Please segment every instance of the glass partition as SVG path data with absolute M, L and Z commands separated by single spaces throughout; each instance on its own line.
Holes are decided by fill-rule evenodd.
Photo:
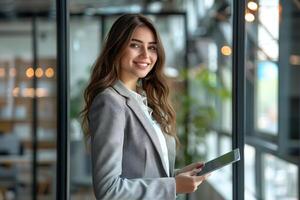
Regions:
M 298 175 L 298 170 L 296 165 L 285 161 L 269 154 L 263 154 L 263 169 L 264 173 L 263 180 L 263 199 L 269 200 L 273 200 L 286 199 L 295 200 L 299 199 L 298 196 L 299 184 L 297 179 Z
M 0 53 L 1 56 L 0 61 L 0 78 L 1 82 L 0 87 L 0 135 L 0 148 L 1 152 L 0 167 L 0 186 L 3 191 L 2 198 L 20 198 L 20 195 L 31 198 L 32 182 L 31 176 L 32 170 L 32 150 L 29 145 L 25 145 L 27 141 L 31 141 L 32 137 L 32 81 L 26 74 L 26 69 L 33 65 L 32 46 L 32 24 L 30 19 L 24 19 L 11 21 L 1 20 Z M 32 78 L 34 72 L 32 71 Z
M 194 161 L 207 161 L 228 152 L 232 149 L 232 52 L 232 33 L 233 29 L 232 16 L 232 1 L 193 1 L 188 1 L 191 7 L 197 7 L 195 15 L 190 15 L 189 22 L 196 20 L 196 26 L 194 31 L 189 40 L 189 79 L 189 91 L 191 106 L 189 114 L 190 119 L 188 136 L 190 140 L 188 149 L 191 153 Z M 196 194 L 191 195 L 192 198 L 215 199 L 232 199 L 232 167 L 228 166 L 213 173 L 204 186 L 200 186 Z
M 0 186 L 1 194 L 0 198 L 7 199 L 30 199 L 34 198 L 43 199 L 55 198 L 56 150 L 56 39 L 55 22 L 47 19 L 37 18 L 35 25 L 33 16 L 26 18 L 18 18 L 13 20 L 7 19 L 2 19 L 0 23 L 0 82 L 0 138 Z M 33 159 L 34 153 L 37 159 L 35 164 Z M 34 147 L 35 136 L 36 138 L 36 150 Z M 36 78 L 36 89 L 33 82 Z M 34 58 L 34 51 L 38 52 Z M 36 124 L 33 120 L 36 115 Z M 34 192 L 33 191 L 34 183 L 36 184 Z M 34 111 L 34 106 L 36 106 L 36 114 Z M 36 137 L 33 131 L 36 130 Z
M 94 199 L 92 187 L 91 166 L 91 161 L 89 149 L 89 142 L 85 140 L 81 126 L 80 112 L 83 107 L 83 95 L 85 87 L 89 78 L 91 67 L 93 64 L 99 53 L 102 43 L 100 36 L 102 22 L 99 17 L 87 16 L 79 17 L 81 16 L 71 16 L 70 25 L 70 166 L 72 166 L 70 169 L 70 195 L 71 199 Z
M 299 4 L 295 1 L 262 0 L 258 1 L 247 1 L 247 11 L 245 15 L 246 23 L 246 83 L 247 81 L 246 90 L 247 113 L 246 122 L 247 126 L 246 135 L 246 143 L 249 144 L 248 149 L 255 149 L 255 159 L 252 158 L 253 153 L 245 154 L 245 161 L 251 174 L 246 174 L 246 196 L 253 197 L 257 199 L 299 199 L 299 137 L 300 133 L 299 124 L 299 85 L 299 52 L 300 47 L 299 45 L 298 28 L 294 25 L 299 23 L 299 18 L 296 17 L 300 10 Z M 253 179 L 256 185 L 253 191 Z

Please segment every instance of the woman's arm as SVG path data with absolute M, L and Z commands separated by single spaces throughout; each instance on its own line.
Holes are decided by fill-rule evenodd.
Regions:
M 106 200 L 139 200 L 143 199 L 147 200 L 160 199 L 172 200 L 175 199 L 175 193 L 176 186 L 174 177 L 145 179 L 141 178 L 135 179 L 131 179 L 121 178 L 122 170 L 123 146 L 125 123 L 125 113 L 124 108 L 125 102 L 122 102 L 106 90 L 106 92 L 102 93 L 95 98 L 91 107 L 89 115 L 90 130 L 92 136 L 91 140 L 92 152 L 93 183 L 95 195 L 97 199 Z

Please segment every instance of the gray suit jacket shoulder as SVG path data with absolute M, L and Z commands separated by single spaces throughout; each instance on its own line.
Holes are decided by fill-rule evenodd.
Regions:
M 119 80 L 114 86 L 106 89 L 94 98 L 89 114 L 89 123 L 91 134 L 92 162 L 93 174 L 93 183 L 96 199 L 115 200 L 155 200 L 175 200 L 175 181 L 174 177 L 168 177 L 164 165 L 161 148 L 157 137 L 154 128 L 129 92 L 121 82 Z M 175 141 L 173 137 L 165 134 L 168 151 L 170 171 L 169 174 L 173 174 L 175 158 Z

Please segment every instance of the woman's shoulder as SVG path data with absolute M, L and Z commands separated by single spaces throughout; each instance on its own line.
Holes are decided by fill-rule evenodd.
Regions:
M 126 110 L 125 100 L 111 88 L 106 88 L 106 89 L 97 94 L 93 99 L 90 107 L 88 113 L 90 122 L 91 122 L 91 126 L 94 126 L 95 124 L 90 121 L 96 122 L 98 122 L 97 120 L 107 117 L 109 119 L 113 117 L 114 118 L 117 116 L 123 116 Z
M 108 87 L 96 95 L 93 101 L 93 103 L 96 102 L 102 102 L 106 104 L 110 104 L 115 106 L 120 105 L 120 106 L 125 104 L 125 98 L 122 96 L 111 87 Z

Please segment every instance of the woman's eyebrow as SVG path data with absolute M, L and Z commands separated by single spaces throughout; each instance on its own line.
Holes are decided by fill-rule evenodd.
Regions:
M 145 43 L 143 41 L 136 39 L 132 38 L 134 39 L 131 40 L 139 43 Z M 149 42 L 149 44 L 157 44 L 157 42 Z

